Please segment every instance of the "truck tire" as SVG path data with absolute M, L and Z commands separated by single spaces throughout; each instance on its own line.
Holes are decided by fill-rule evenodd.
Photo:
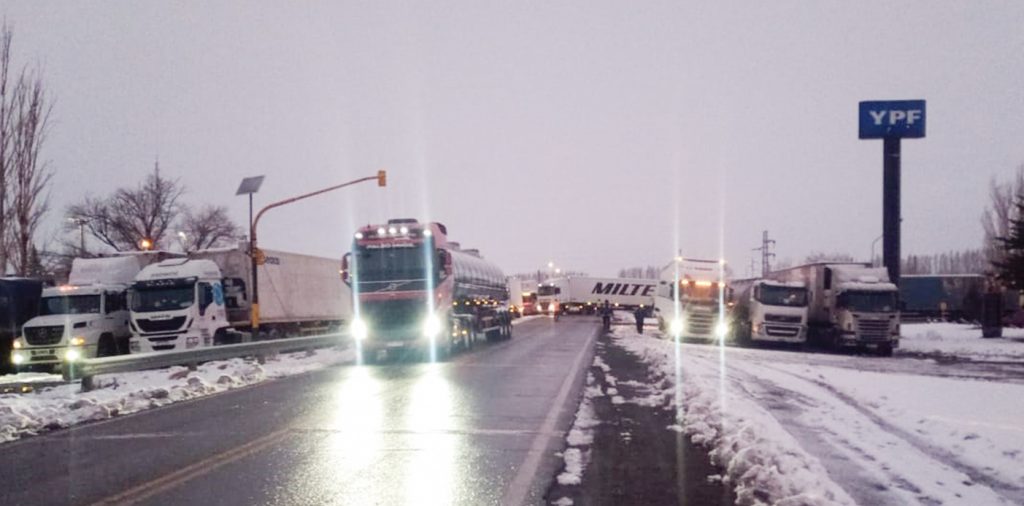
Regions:
M 103 334 L 98 341 L 96 355 L 98 357 L 104 357 L 117 355 L 117 345 L 112 335 L 108 334 Z

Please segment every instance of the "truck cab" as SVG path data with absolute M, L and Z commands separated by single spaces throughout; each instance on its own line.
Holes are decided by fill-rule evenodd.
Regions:
M 129 334 L 128 323 L 128 313 L 125 303 L 125 285 L 98 285 L 67 285 L 45 289 L 42 294 L 39 315 L 24 324 L 21 337 L 15 341 L 12 361 L 19 367 L 35 365 L 55 366 L 85 358 L 101 357 L 126 353 Z
M 839 344 L 844 346 L 863 345 L 877 347 L 885 354 L 890 354 L 892 348 L 898 346 L 899 334 L 898 292 L 893 284 L 876 282 L 839 283 L 835 295 L 833 319 L 840 338 Z
M 662 269 L 654 300 L 654 313 L 662 330 L 674 337 L 724 341 L 729 334 L 729 326 L 724 303 L 725 283 L 722 277 L 721 261 L 717 260 L 688 259 L 679 257 Z
M 772 342 L 801 344 L 807 341 L 808 290 L 805 283 L 797 281 L 786 282 L 759 279 L 746 283 L 737 283 L 731 288 L 734 296 L 733 314 L 734 330 L 740 342 Z
M 157 351 L 182 350 L 211 345 L 226 339 L 230 324 L 227 317 L 224 288 L 220 269 L 212 260 L 172 259 L 147 266 L 138 275 L 128 292 L 131 332 L 130 349 L 132 353 L 144 353 Z
M 549 315 L 553 315 L 561 311 L 561 298 L 566 287 L 564 279 L 553 279 L 540 283 L 537 288 L 535 308 L 539 314 Z

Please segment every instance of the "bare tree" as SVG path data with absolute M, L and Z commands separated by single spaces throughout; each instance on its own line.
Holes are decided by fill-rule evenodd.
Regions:
M 183 242 L 182 246 L 185 251 L 210 248 L 216 246 L 222 245 L 240 237 L 245 232 L 229 218 L 227 208 L 223 206 L 206 205 L 197 211 L 185 208 L 183 213 L 179 231 Z
M 40 222 L 48 207 L 45 191 L 52 175 L 45 162 L 41 160 L 41 151 L 46 134 L 49 115 L 51 110 L 39 71 L 31 66 L 23 67 L 18 73 L 13 73 L 12 50 L 13 30 L 5 23 L 0 30 L 0 271 L 5 272 L 11 265 L 19 275 L 28 275 L 39 264 L 35 236 Z
M 24 276 L 32 274 L 41 265 L 35 238 L 40 221 L 49 208 L 46 190 L 53 174 L 39 157 L 45 138 L 51 108 L 47 100 L 41 78 L 37 75 L 20 81 L 17 86 L 15 110 L 16 119 L 13 161 L 8 180 L 10 194 L 9 201 L 11 208 L 8 216 L 12 221 L 7 228 L 10 234 L 9 255 L 17 274 Z
M 852 255 L 844 253 L 835 253 L 813 252 L 805 258 L 805 263 L 830 262 L 853 262 L 854 260 Z
M 1011 230 L 1011 221 L 1018 218 L 1015 203 L 1016 199 L 1024 197 L 1024 164 L 1020 164 L 1012 180 L 1003 182 L 993 178 L 990 183 L 990 204 L 984 211 L 981 218 L 984 234 L 983 252 L 988 263 L 992 265 L 1000 263 L 1006 259 L 1002 241 L 999 238 L 1009 237 Z
M 86 197 L 83 202 L 70 206 L 67 210 L 68 217 L 84 223 L 91 236 L 116 251 L 127 251 L 144 249 L 141 242 L 145 239 L 151 241 L 150 247 L 158 248 L 164 245 L 166 237 L 181 211 L 178 201 L 185 190 L 178 181 L 165 178 L 159 173 L 159 165 L 155 164 L 154 170 L 143 183 L 135 188 L 120 188 L 110 197 L 103 199 Z

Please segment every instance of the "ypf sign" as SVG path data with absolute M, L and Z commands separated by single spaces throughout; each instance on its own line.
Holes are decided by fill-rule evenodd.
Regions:
M 863 101 L 859 103 L 859 139 L 908 138 L 921 138 L 925 137 L 926 104 L 924 100 L 905 100 L 901 101 Z
M 859 139 L 883 139 L 883 262 L 886 267 L 892 283 L 899 284 L 900 278 L 900 227 L 901 217 L 900 204 L 901 138 L 925 138 L 926 110 L 925 100 L 903 100 L 899 101 L 863 101 L 859 103 Z

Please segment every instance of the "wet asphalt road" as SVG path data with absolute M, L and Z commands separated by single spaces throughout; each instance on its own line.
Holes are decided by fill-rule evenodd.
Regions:
M 539 502 L 562 462 L 555 456 L 572 421 L 586 367 L 590 364 L 597 325 L 594 320 L 564 318 L 557 323 L 542 318 L 517 325 L 512 341 L 482 344 L 444 363 L 338 367 L 302 375 L 0 446 L 0 503 L 7 505 L 78 504 L 294 504 L 496 504 Z

